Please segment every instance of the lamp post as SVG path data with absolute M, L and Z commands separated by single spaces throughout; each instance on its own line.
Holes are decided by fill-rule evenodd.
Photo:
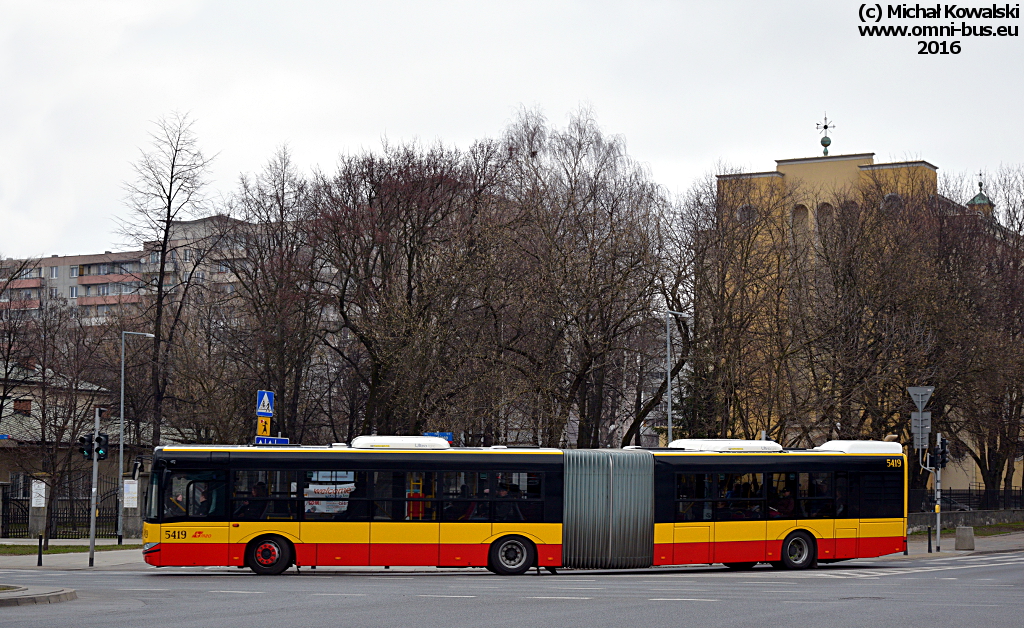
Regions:
M 671 374 L 671 315 L 685 316 L 684 313 L 670 310 L 666 310 L 666 372 L 667 394 L 668 398 L 667 405 L 667 444 L 672 442 L 673 438 L 672 415 L 672 397 Z
M 125 375 L 125 344 L 126 336 L 131 335 L 154 338 L 153 334 L 138 332 L 122 331 L 121 338 L 121 376 L 119 418 L 119 446 L 118 507 L 117 534 L 118 545 L 123 544 L 124 481 L 123 477 L 124 465 L 124 419 Z

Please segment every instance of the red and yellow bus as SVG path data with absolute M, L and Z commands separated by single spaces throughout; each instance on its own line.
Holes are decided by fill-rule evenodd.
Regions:
M 898 553 L 906 548 L 906 459 L 899 444 L 868 441 L 832 441 L 812 450 L 784 450 L 771 441 L 681 440 L 664 449 L 570 450 L 535 448 L 453 448 L 441 439 L 429 437 L 359 437 L 349 446 L 166 446 L 155 449 L 143 531 L 145 561 L 154 566 L 240 566 L 262 574 L 278 574 L 292 566 L 400 566 L 482 567 L 511 576 L 535 568 L 639 568 L 661 565 L 721 563 L 740 570 L 762 562 L 798 570 L 823 562 Z

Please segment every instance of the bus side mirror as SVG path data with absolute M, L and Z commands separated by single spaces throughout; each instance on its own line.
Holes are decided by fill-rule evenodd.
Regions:
M 139 460 L 135 460 L 132 468 L 131 475 L 132 479 L 137 481 L 144 469 L 143 461 Z

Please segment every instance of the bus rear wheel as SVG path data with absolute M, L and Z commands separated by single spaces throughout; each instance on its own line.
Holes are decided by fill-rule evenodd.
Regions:
M 266 535 L 258 538 L 248 544 L 246 551 L 246 561 L 251 570 L 258 575 L 278 575 L 290 567 L 292 563 L 292 545 L 285 539 L 276 535 Z
M 796 531 L 787 536 L 783 542 L 781 552 L 783 565 L 788 569 L 800 570 L 811 567 L 814 563 L 816 545 L 813 538 L 809 533 L 802 531 Z
M 489 566 L 497 575 L 520 575 L 528 571 L 536 562 L 536 549 L 533 543 L 524 537 L 516 535 L 510 535 L 499 539 L 491 545 L 489 556 Z

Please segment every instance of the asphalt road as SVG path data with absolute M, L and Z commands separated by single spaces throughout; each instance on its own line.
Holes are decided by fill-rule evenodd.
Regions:
M 627 572 L 575 571 L 505 578 L 476 570 L 435 572 L 302 570 L 275 577 L 259 577 L 240 569 L 165 568 L 136 571 L 64 571 L 0 570 L 0 582 L 30 586 L 45 585 L 77 589 L 79 600 L 64 603 L 0 609 L 0 625 L 23 628 L 151 626 L 184 627 L 275 627 L 295 626 L 422 627 L 545 626 L 594 628 L 598 626 L 753 627 L 799 626 L 803 627 L 980 626 L 987 628 L 1024 626 L 1024 551 L 934 558 L 904 558 L 852 561 L 801 572 L 779 571 L 764 566 L 748 572 L 733 572 L 720 567 L 657 569 Z

